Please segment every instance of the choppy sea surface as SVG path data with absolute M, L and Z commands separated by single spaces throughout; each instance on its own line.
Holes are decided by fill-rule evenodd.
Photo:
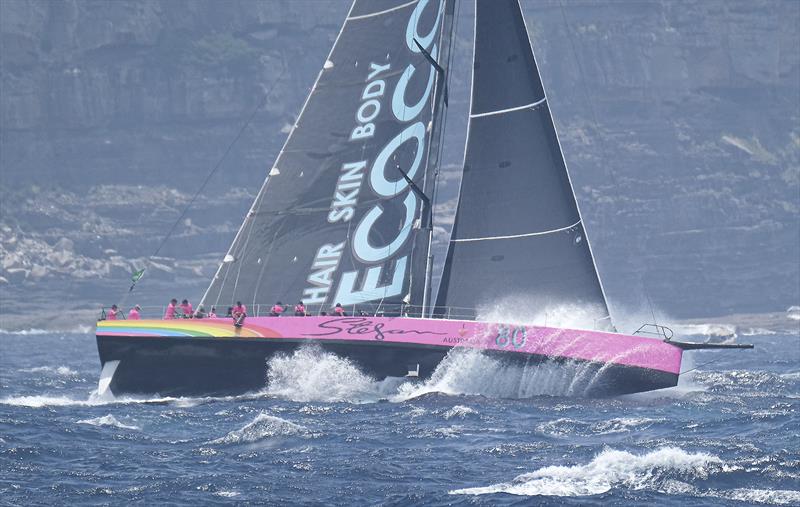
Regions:
M 273 383 L 266 392 L 231 398 L 117 398 L 96 395 L 99 365 L 93 334 L 0 334 L 0 500 L 1 504 L 222 503 L 495 505 L 499 504 L 800 505 L 800 336 L 773 334 L 739 338 L 756 344 L 756 350 L 694 352 L 685 356 L 684 369 L 692 369 L 676 389 L 608 399 L 586 399 L 564 395 L 564 372 L 526 376 L 480 357 L 455 354 L 444 361 L 434 378 L 424 383 L 376 382 L 342 360 L 309 348 L 264 366 Z

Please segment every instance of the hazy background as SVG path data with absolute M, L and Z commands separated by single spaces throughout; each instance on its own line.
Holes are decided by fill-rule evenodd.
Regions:
M 52 1 L 1 0 L 0 11 L 0 328 L 41 327 L 51 315 L 91 322 L 90 310 L 118 301 L 129 285 L 130 273 L 151 254 L 267 90 L 275 86 L 268 101 L 228 157 L 214 180 L 160 254 L 129 302 L 162 304 L 171 297 L 200 299 L 307 95 L 349 7 L 349 0 L 195 1 L 180 0 Z M 593 249 L 612 309 L 643 309 L 648 296 L 661 314 L 682 318 L 779 311 L 800 303 L 800 1 L 635 1 L 613 2 L 539 0 L 523 2 L 526 19 Z M 462 0 L 447 133 L 446 169 L 437 216 L 437 246 L 445 245 L 455 204 L 465 131 L 471 57 L 472 1 Z M 37 318 L 18 317 L 35 309 Z

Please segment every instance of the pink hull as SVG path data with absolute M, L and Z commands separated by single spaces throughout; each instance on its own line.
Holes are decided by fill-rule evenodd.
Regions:
M 363 317 L 248 317 L 242 328 L 235 328 L 229 318 L 201 319 L 118 321 L 98 321 L 97 336 L 172 337 L 201 337 L 221 339 L 232 338 L 274 341 L 284 339 L 318 341 L 380 342 L 439 347 L 462 347 L 550 357 L 556 359 L 576 360 L 643 368 L 676 374 L 680 372 L 682 349 L 659 340 L 635 336 L 593 331 L 453 320 L 405 318 Z

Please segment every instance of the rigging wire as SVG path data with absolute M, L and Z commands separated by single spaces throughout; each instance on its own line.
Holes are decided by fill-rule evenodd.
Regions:
M 285 66 L 260 101 L 246 120 L 234 138 L 229 144 L 220 158 L 206 177 L 201 185 L 184 208 L 179 216 L 172 225 L 153 253 L 146 259 L 144 269 L 148 265 L 152 263 L 152 259 L 159 253 L 175 231 L 178 225 L 185 217 L 189 210 L 207 186 L 235 145 L 252 122 L 259 111 L 266 105 L 267 101 L 285 73 Z M 125 294 L 122 299 L 122 305 L 136 285 L 138 279 Z

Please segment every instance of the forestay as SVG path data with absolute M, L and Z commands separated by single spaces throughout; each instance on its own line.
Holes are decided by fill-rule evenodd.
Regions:
M 477 0 L 472 92 L 468 136 L 458 208 L 436 306 L 475 309 L 507 301 L 523 301 L 543 309 L 565 303 L 582 305 L 600 327 L 609 327 L 608 310 L 574 195 L 518 1 L 514 0 Z
M 429 167 L 436 158 L 430 147 L 437 134 L 441 86 L 439 76 L 415 43 L 414 39 L 436 60 L 447 46 L 453 10 L 445 0 L 356 0 L 285 144 L 202 300 L 207 305 L 227 305 L 237 300 L 252 304 L 302 300 L 309 306 L 320 308 L 337 303 L 397 307 L 403 300 L 419 306 L 424 283 L 424 255 L 427 238 L 415 225 L 423 212 L 421 202 L 397 170 L 401 167 L 419 187 L 429 190 L 432 184 Z

